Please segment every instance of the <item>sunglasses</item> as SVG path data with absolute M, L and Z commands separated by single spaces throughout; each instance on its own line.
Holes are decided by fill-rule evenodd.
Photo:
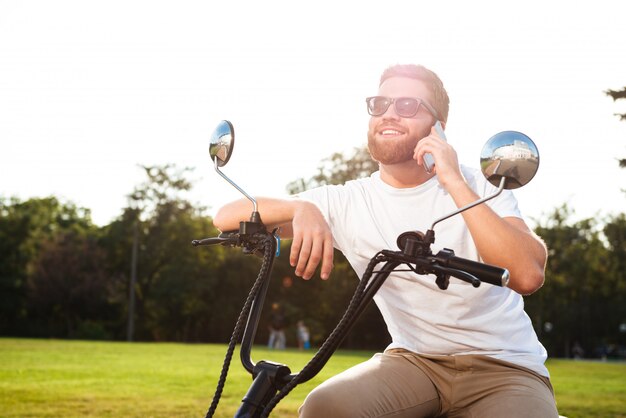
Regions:
M 422 105 L 437 119 L 439 119 L 436 110 L 426 102 L 421 99 L 408 97 L 391 98 L 382 96 L 374 96 L 366 98 L 366 101 L 369 115 L 374 116 L 380 116 L 384 114 L 392 103 L 394 104 L 394 109 L 397 115 L 404 118 L 412 118 L 417 114 L 421 105 Z

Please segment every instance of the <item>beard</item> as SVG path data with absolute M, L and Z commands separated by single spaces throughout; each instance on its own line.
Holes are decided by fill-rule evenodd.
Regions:
M 384 165 L 389 165 L 402 163 L 413 160 L 414 150 L 420 139 L 413 136 L 406 137 L 399 139 L 378 140 L 375 133 L 368 131 L 368 149 L 372 159 Z

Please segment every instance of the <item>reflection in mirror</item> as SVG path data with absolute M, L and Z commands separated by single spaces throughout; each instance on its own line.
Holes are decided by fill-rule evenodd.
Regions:
M 222 167 L 227 163 L 232 153 L 234 146 L 234 129 L 232 124 L 228 120 L 223 120 L 218 125 L 213 132 L 210 139 L 210 155 L 217 167 Z
M 485 145 L 481 153 L 480 162 L 482 172 L 489 182 L 497 187 L 499 186 L 502 177 L 506 177 L 505 189 L 515 189 L 523 186 L 530 182 L 537 172 L 539 164 L 539 154 L 536 146 L 532 140 L 524 134 L 514 131 L 504 131 L 493 136 Z

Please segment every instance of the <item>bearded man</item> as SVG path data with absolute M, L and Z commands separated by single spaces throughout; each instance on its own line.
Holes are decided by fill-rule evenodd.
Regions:
M 485 286 L 475 289 L 465 282 L 451 282 L 447 290 L 440 290 L 433 278 L 405 271 L 392 273 L 374 297 L 393 340 L 384 352 L 329 379 L 311 392 L 300 409 L 300 417 L 521 417 L 558 417 L 548 371 L 544 365 L 547 355 L 524 311 L 522 295 L 533 293 L 543 285 L 547 253 L 545 244 L 527 227 L 511 191 L 504 191 L 498 197 L 439 224 L 433 252 L 443 248 L 452 248 L 458 256 L 506 268 L 511 273 L 508 287 Z M 343 252 L 358 276 L 362 276 L 371 257 L 382 249 L 396 249 L 396 237 L 406 231 L 423 229 L 442 216 L 496 191 L 478 170 L 459 165 L 456 152 L 433 128 L 438 121 L 444 129 L 448 118 L 449 98 L 441 80 L 435 73 L 420 65 L 396 65 L 384 71 L 379 82 L 378 95 L 365 99 L 369 115 L 368 146 L 372 158 L 379 163 L 379 170 L 367 178 L 350 181 L 343 185 L 318 187 L 288 199 L 258 198 L 258 209 L 267 226 L 282 226 L 282 236 L 293 238 L 290 261 L 297 275 L 309 280 L 321 262 L 320 277 L 326 280 L 332 272 L 333 247 Z M 213 219 L 220 230 L 233 230 L 249 216 L 249 201 L 240 199 L 221 208 Z M 430 153 L 435 163 L 433 170 L 425 170 L 424 157 Z

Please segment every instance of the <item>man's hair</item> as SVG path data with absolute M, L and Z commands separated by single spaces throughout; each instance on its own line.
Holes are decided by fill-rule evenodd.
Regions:
M 386 69 L 381 76 L 379 86 L 386 80 L 393 77 L 404 77 L 419 80 L 425 83 L 430 87 L 434 102 L 430 104 L 435 108 L 441 121 L 446 122 L 448 117 L 449 105 L 449 98 L 441 80 L 434 72 L 421 65 L 407 64 L 397 64 Z

